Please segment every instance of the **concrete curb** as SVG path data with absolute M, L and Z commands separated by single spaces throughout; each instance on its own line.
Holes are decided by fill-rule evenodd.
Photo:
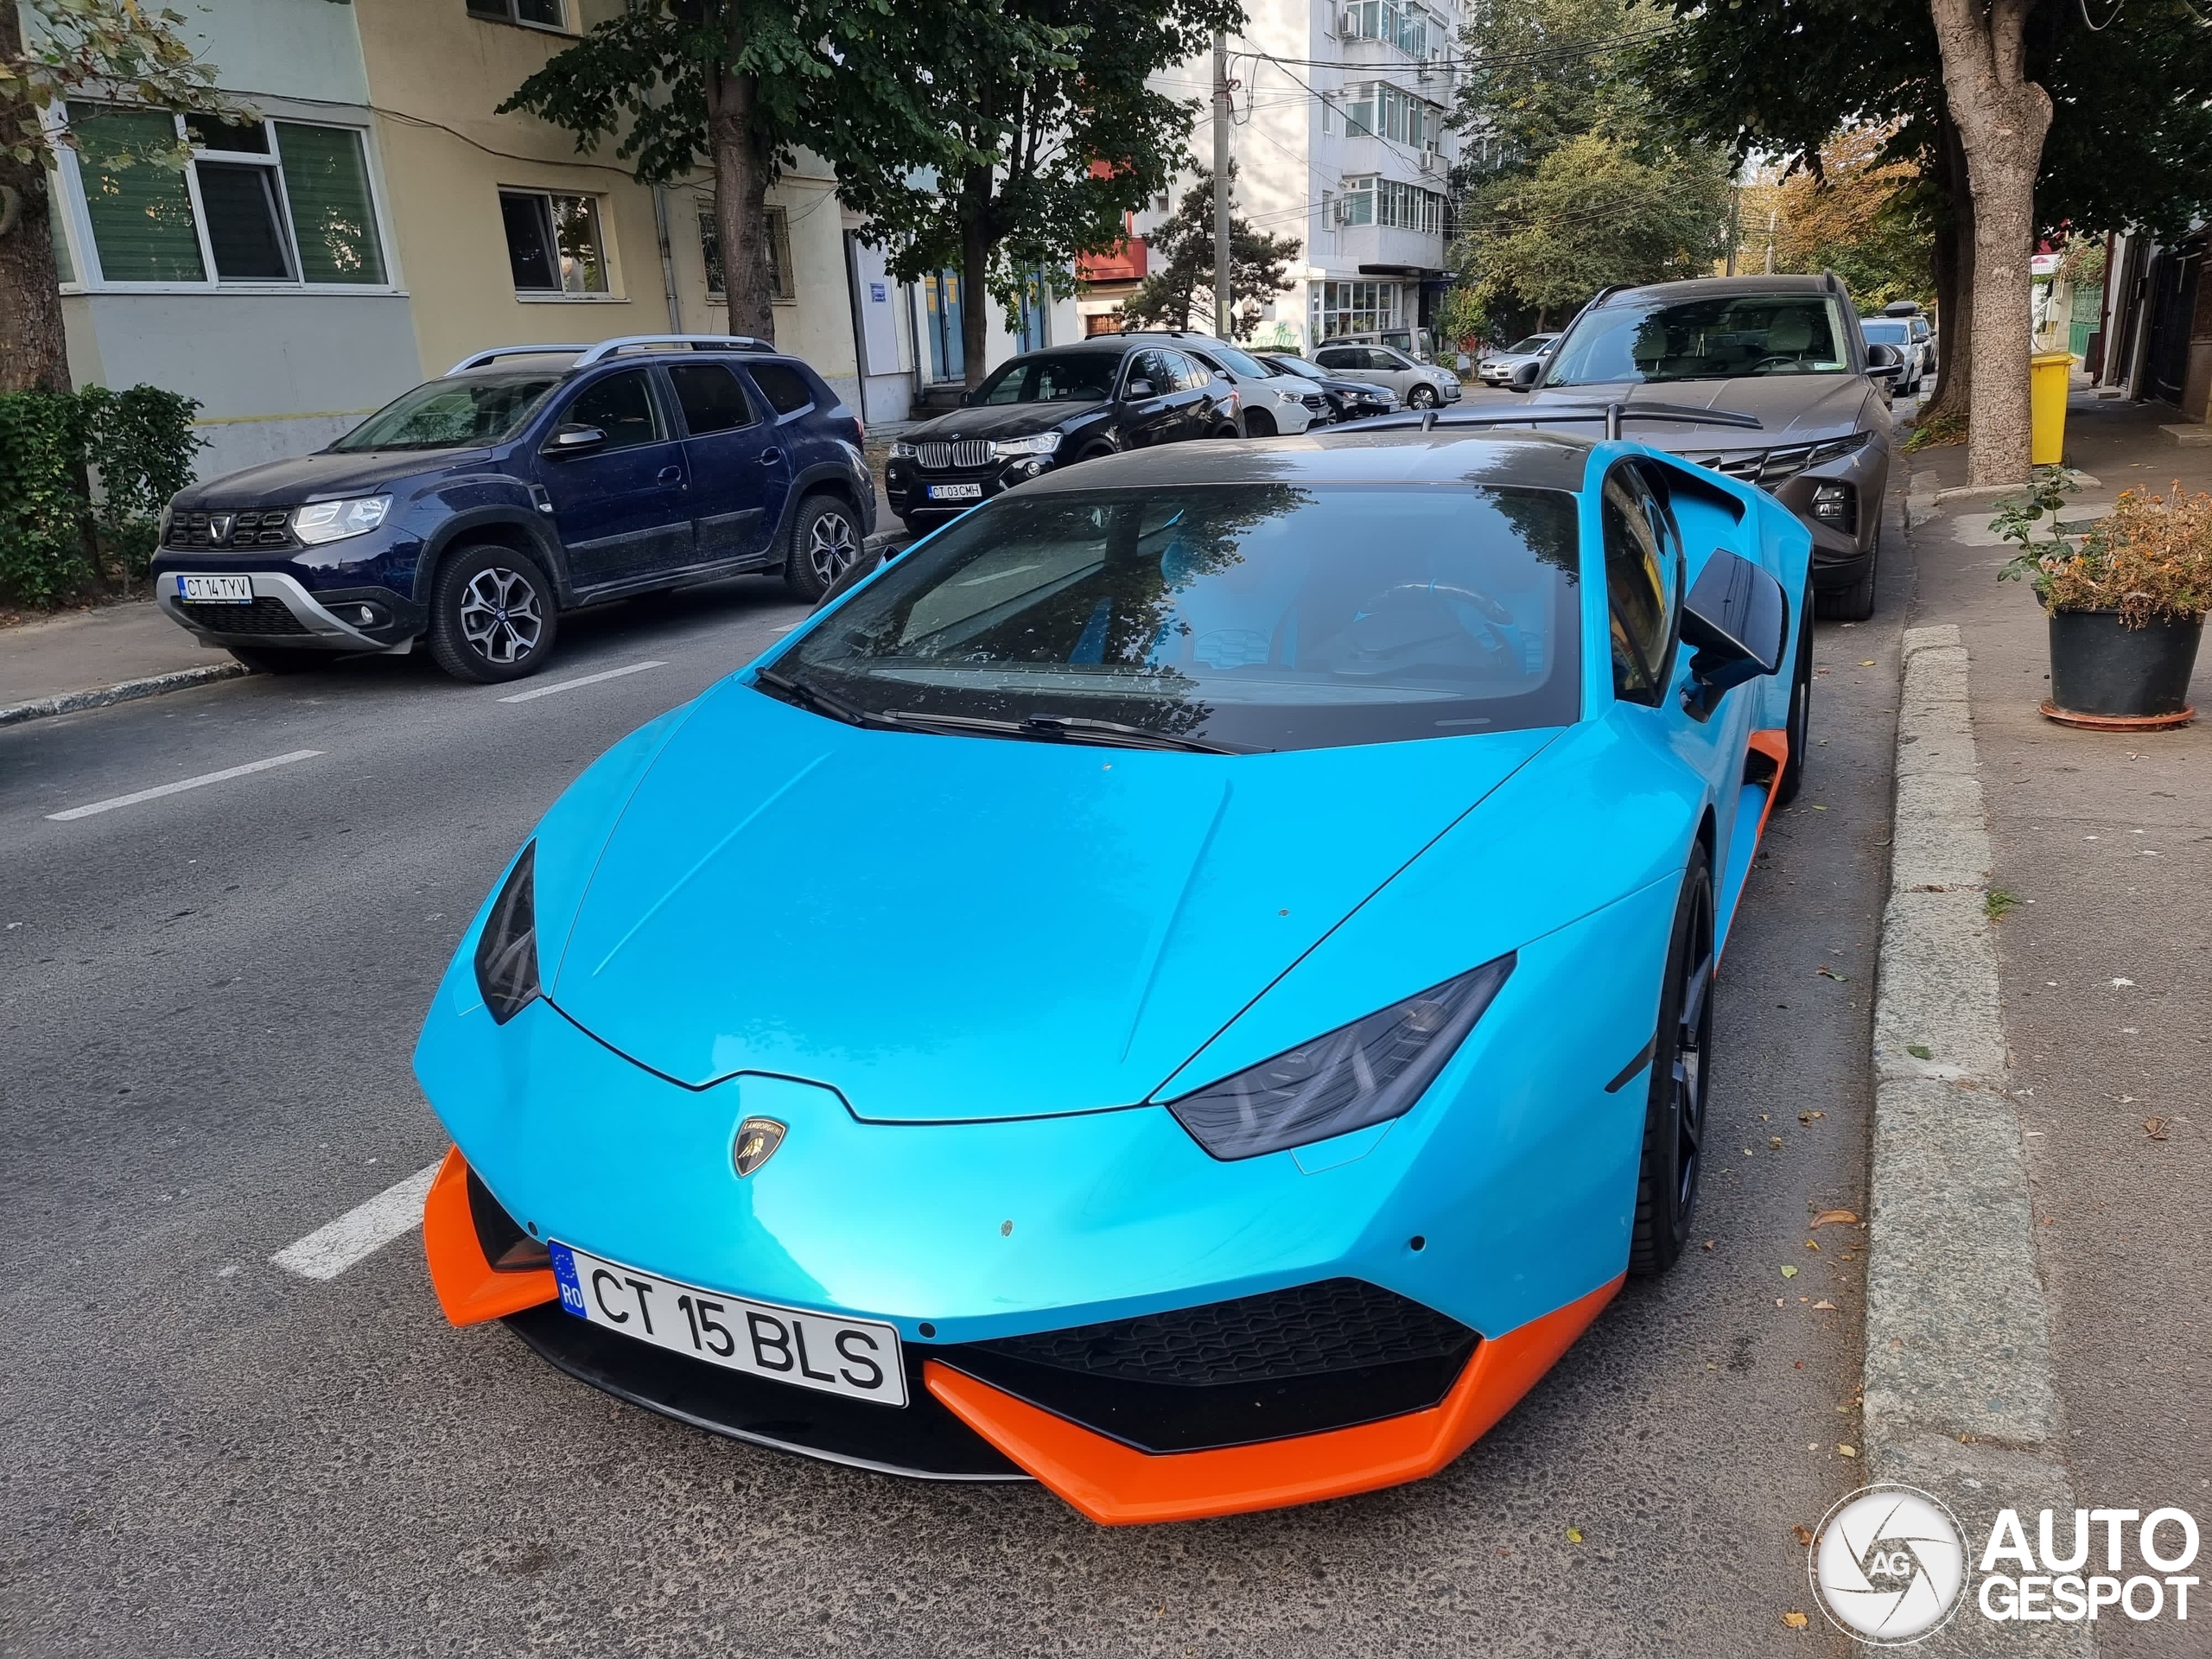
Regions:
M 1872 1139 L 1863 1416 L 1869 1479 L 1915 1484 L 1942 1497 L 1961 1518 L 1975 1556 L 1998 1508 L 2070 1510 L 2075 1501 L 2063 1463 L 2064 1420 L 2053 1376 L 2046 1306 L 2036 1260 L 2032 1207 L 2019 1122 L 2009 1095 L 1994 941 L 1984 907 L 1992 860 L 1967 701 L 1968 657 L 1955 626 L 1906 630 L 1897 739 L 1892 885 L 1884 917 L 1874 1023 L 1875 1110 Z M 1943 1655 L 2094 1654 L 2094 1631 L 2086 1624 L 2021 1624 L 1994 1622 L 1962 1608 L 1936 1643 Z
M 0 708 L 0 727 L 92 709 L 242 676 L 250 671 L 240 663 L 227 661 L 80 691 L 67 693 Z

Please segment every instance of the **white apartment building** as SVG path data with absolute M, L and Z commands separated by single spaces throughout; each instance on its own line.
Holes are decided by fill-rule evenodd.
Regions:
M 1260 342 L 1306 350 L 1335 334 L 1415 330 L 1427 325 L 1449 283 L 1445 257 L 1453 232 L 1446 179 L 1459 155 L 1459 136 L 1443 128 L 1454 96 L 1461 0 L 1249 0 L 1246 29 L 1229 41 L 1235 102 L 1230 146 L 1238 168 L 1237 208 L 1259 231 L 1300 238 L 1304 251 L 1289 268 L 1294 287 L 1263 304 Z M 1211 99 L 1211 58 L 1205 55 L 1160 76 L 1154 84 L 1177 98 Z M 1079 305 L 1090 329 L 1110 327 L 1125 285 L 1098 285 Z M 1211 104 L 1201 107 L 1192 141 L 1201 159 L 1212 155 Z M 1134 222 L 1138 238 L 1163 218 L 1173 198 L 1162 198 Z M 1141 246 L 1116 270 L 1144 264 Z

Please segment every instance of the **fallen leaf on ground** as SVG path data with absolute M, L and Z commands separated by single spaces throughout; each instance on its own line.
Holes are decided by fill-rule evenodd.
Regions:
M 1798 1268 L 1793 1264 L 1785 1264 L 1781 1267 L 1780 1270 L 1782 1276 L 1788 1278 L 1796 1277 L 1799 1271 Z
M 1780 1136 L 1770 1136 L 1769 1141 L 1770 1148 L 1778 1150 L 1783 1147 L 1783 1143 Z
M 1568 1526 L 1564 1533 L 1567 1540 L 1569 1543 L 1579 1544 L 1584 1541 L 1584 1535 L 1579 1529 Z
M 2154 1117 L 2145 1120 L 2144 1128 L 2150 1138 L 2160 1141 L 2167 1139 L 2167 1130 L 2171 1120 L 2162 1117 Z
M 1787 1628 L 1793 1630 L 1802 1630 L 1808 1627 L 1808 1616 L 1802 1611 L 1791 1611 L 1782 1613 L 1782 1621 Z M 1798 1528 L 1799 1532 L 1804 1531 L 1803 1528 Z M 1809 1535 L 1806 1541 L 1809 1542 Z
M 1702 1248 L 1705 1251 L 1711 1251 L 1715 1249 L 1717 1241 L 1709 1239 L 1704 1242 Z
M 1814 1541 L 1814 1535 L 1810 1529 L 1802 1524 L 1796 1524 L 1792 1529 L 1798 1543 L 1804 1547 L 1809 1547 Z
M 1865 659 L 1858 665 L 1864 666 L 1871 666 L 1875 665 L 1875 659 Z
M 1924 1044 L 1908 1044 L 1906 1052 L 1914 1058 L 1925 1061 L 1932 1058 L 1932 1049 Z
M 1808 1239 L 1806 1243 L 1806 1248 L 1817 1253 L 1821 1248 L 1815 1240 Z
M 1822 1300 L 1813 1305 L 1815 1311 L 1836 1311 L 1836 1305 L 1827 1300 Z
M 1836 1448 L 1839 1454 L 1847 1458 L 1855 1458 L 1858 1454 L 1855 1447 L 1847 1444 L 1839 1443 Z
M 1847 981 L 1847 976 L 1824 964 L 1816 969 L 1816 974 L 1840 982 Z
M 1811 809 L 1815 810 L 1824 811 L 1828 810 L 1827 806 L 1819 804 L 1815 804 Z
M 1844 1209 L 1830 1209 L 1822 1211 L 1816 1215 L 1810 1224 L 1815 1230 L 1825 1224 L 1856 1224 L 1859 1219 L 1855 1213 Z
M 2109 981 L 2110 985 L 2115 988 L 2132 987 L 2136 983 L 2131 978 L 2124 977 L 2114 977 Z

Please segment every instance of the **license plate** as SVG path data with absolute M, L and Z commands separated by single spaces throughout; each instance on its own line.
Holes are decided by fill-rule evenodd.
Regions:
M 251 603 L 254 597 L 250 577 L 245 575 L 179 575 L 179 598 L 188 601 Z
M 929 499 L 938 501 L 980 500 L 982 496 L 982 486 L 981 483 L 957 483 L 953 484 L 928 486 L 926 492 Z
M 555 1242 L 549 1247 L 564 1311 L 594 1324 L 707 1363 L 804 1388 L 898 1408 L 908 1403 L 898 1332 L 888 1325 L 761 1303 L 671 1281 Z

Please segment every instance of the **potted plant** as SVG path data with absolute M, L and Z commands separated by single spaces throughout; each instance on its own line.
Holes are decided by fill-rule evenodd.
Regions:
M 2000 578 L 2029 581 L 2050 619 L 2051 690 L 2041 712 L 2064 723 L 2120 730 L 2179 726 L 2194 717 L 2187 698 L 2204 616 L 2212 607 L 2212 493 L 2189 494 L 2177 481 L 2164 495 L 2126 490 L 2106 517 L 2088 524 L 2065 524 L 2057 516 L 2065 497 L 2080 487 L 2075 475 L 2058 467 L 2037 470 L 2028 493 L 2000 502 L 1991 527 L 2023 550 L 1999 571 Z M 2038 542 L 2035 529 L 2048 517 L 2048 535 Z

